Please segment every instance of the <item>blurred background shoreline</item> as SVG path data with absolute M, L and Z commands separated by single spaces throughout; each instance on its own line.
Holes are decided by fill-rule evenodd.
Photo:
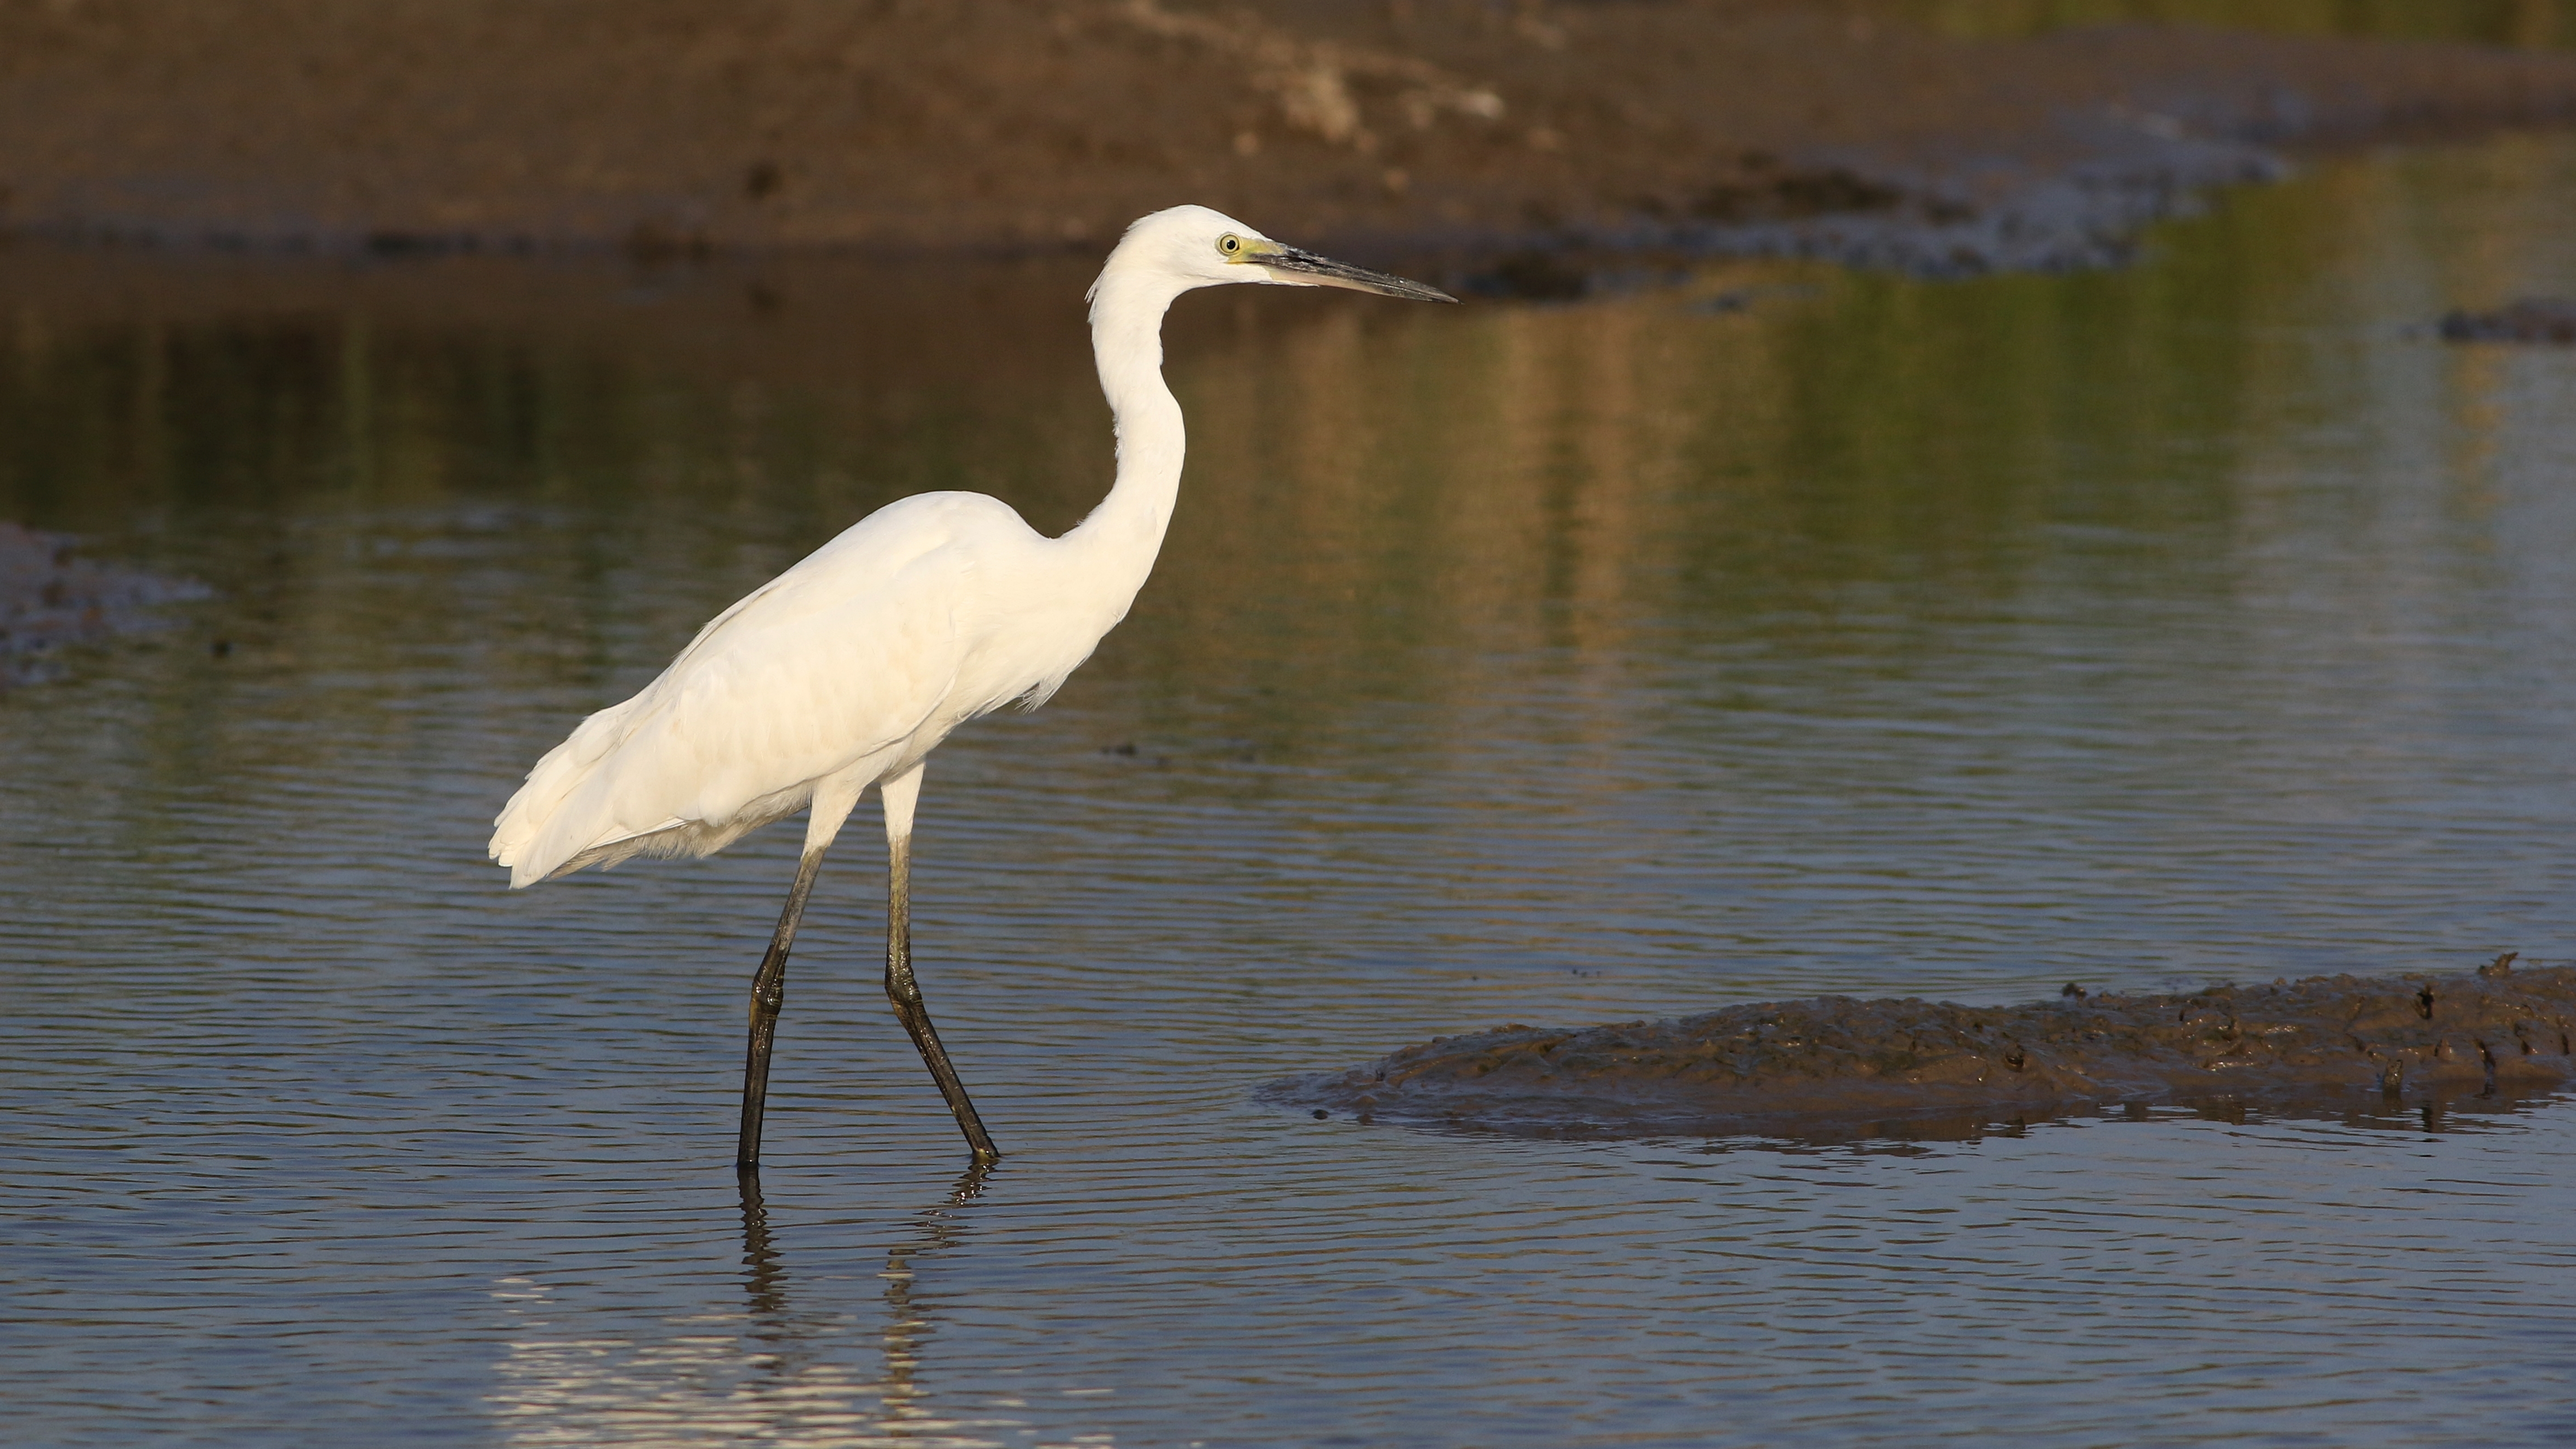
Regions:
M 644 260 L 809 250 L 988 255 L 1099 251 L 1135 215 L 1186 199 L 1219 206 L 1277 234 L 1370 254 L 1632 252 L 1802 255 L 1938 274 L 2121 261 L 2134 234 L 2209 185 L 2277 176 L 2296 152 L 2402 137 L 2464 136 L 2576 118 L 2576 4 L 2540 0 L 2435 5 L 2157 0 L 1660 0 L 1318 0 L 885 3 L 423 0 L 8 0 L 0 5 L 0 233 L 38 241 L 397 257 L 475 251 L 622 251 Z M 1496 285 L 1528 296 L 1566 290 L 1568 274 L 1523 260 Z

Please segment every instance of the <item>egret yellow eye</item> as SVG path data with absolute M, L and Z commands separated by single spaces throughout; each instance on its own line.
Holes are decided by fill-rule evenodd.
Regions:
M 1220 252 L 1231 257 L 1240 253 L 1245 245 L 1239 236 L 1229 233 L 1220 238 L 1217 245 Z

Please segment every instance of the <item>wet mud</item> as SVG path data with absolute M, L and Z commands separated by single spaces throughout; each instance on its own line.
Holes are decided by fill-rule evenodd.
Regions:
M 2237 1117 L 2247 1112 L 2432 1123 L 2436 1114 L 2502 1112 L 2561 1090 L 2576 1076 L 2576 967 L 2515 967 L 2510 956 L 2470 974 L 2383 979 L 2333 976 L 2169 994 L 2085 994 L 2072 985 L 2059 999 L 2016 1006 L 1966 1006 L 1915 999 L 1823 998 L 1736 1006 L 1686 1018 L 1565 1030 L 1512 1026 L 1410 1046 L 1362 1068 L 1273 1082 L 1258 1095 L 1274 1105 L 1328 1115 L 1547 1136 L 1738 1134 L 1808 1140 L 1971 1137 L 1991 1127 L 2080 1114 L 2142 1115 L 2177 1109 Z
M 165 627 L 170 621 L 163 606 L 208 595 L 204 585 L 77 557 L 70 536 L 38 531 L 0 520 L 0 690 L 57 677 L 65 671 L 65 649 Z

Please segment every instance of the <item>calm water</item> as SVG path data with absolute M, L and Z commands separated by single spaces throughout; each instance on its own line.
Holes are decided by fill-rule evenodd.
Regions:
M 933 759 L 918 846 L 916 925 L 927 992 L 1008 1159 L 978 1181 L 875 983 L 881 861 L 865 806 L 824 879 L 791 975 L 761 1205 L 738 1198 L 729 1155 L 747 977 L 793 865 L 787 828 L 704 863 L 644 863 L 511 896 L 482 843 L 517 775 L 582 713 L 643 683 L 704 616 L 882 501 L 929 486 L 979 487 L 1060 529 L 1106 486 L 1105 426 L 1078 324 L 1085 265 L 869 273 L 820 263 L 659 275 L 470 260 L 385 268 L 14 253 L 0 291 L 0 513 L 217 588 L 165 633 L 73 660 L 69 678 L 0 697 L 1 1382 L 14 1443 L 705 1445 L 2500 1444 L 2576 1438 L 2576 1103 L 2403 1128 L 2297 1121 L 2073 1121 L 1957 1143 L 1813 1150 L 1743 1142 L 1555 1143 L 1424 1134 L 1261 1108 L 1259 1082 L 1506 1020 L 1570 1024 L 1823 991 L 2009 1001 L 2057 989 L 2576 956 L 2569 723 L 2576 700 L 2576 355 L 2442 346 L 2411 330 L 2447 307 L 2576 288 L 2576 145 L 2526 140 L 2334 165 L 2170 229 L 2131 272 L 1941 285 L 1761 267 L 1598 306 L 1413 308 L 1343 296 L 1197 296 L 1173 325 L 1173 374 L 1194 428 L 1191 473 L 1163 565 L 1128 622 L 1045 712 L 986 721 Z

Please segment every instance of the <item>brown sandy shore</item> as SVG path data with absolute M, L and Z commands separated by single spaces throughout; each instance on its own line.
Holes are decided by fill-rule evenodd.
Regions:
M 1223 207 L 1283 236 L 1353 247 L 1601 248 L 1809 254 L 1935 271 L 2115 260 L 2133 231 L 2197 186 L 2276 173 L 2283 148 L 2560 121 L 2576 115 L 2576 56 L 2466 46 L 2137 25 L 1974 40 L 1938 33 L 1899 0 L 1599 0 L 1577 5 L 1515 0 L 955 0 L 938 4 L 779 0 L 0 0 L 0 228 L 59 239 L 379 251 L 620 246 L 647 253 L 821 247 L 951 251 L 1098 250 L 1130 217 L 1187 198 Z
M 2048 1002 L 2007 1008 L 1835 997 L 1736 1006 L 1684 1019 L 1560 1030 L 1512 1026 L 1410 1046 L 1365 1067 L 1271 1084 L 1261 1095 L 1279 1105 L 1391 1120 L 1537 1134 L 1744 1133 L 1814 1138 L 1971 1135 L 1985 1123 L 2105 1108 L 2274 1106 L 2290 1112 L 2369 1113 L 2450 1103 L 2504 1103 L 2562 1088 L 2576 1073 L 2576 967 L 2512 969 L 2510 956 L 2469 975 L 2377 979 L 2334 976 L 2169 995 L 2070 995 Z

